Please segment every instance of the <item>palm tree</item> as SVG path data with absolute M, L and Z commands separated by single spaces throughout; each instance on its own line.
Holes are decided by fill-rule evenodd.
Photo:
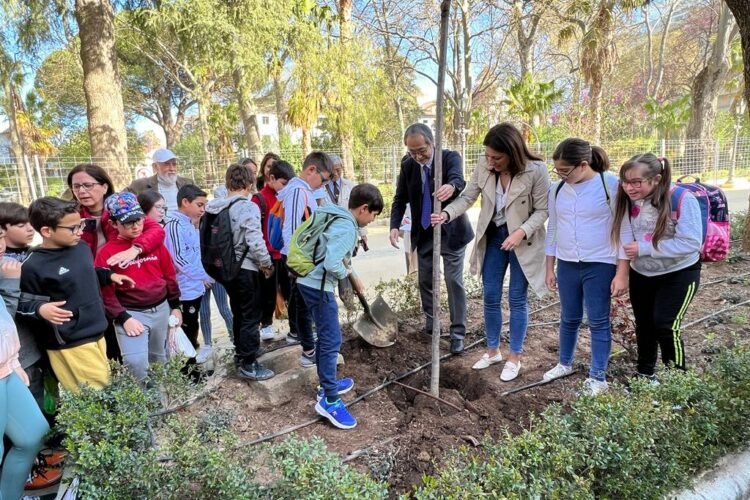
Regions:
M 690 96 L 683 96 L 672 101 L 661 103 L 649 96 L 643 106 L 645 111 L 649 114 L 651 124 L 659 133 L 661 138 L 667 140 L 671 139 L 687 126 L 691 113 Z
M 619 8 L 626 12 L 631 11 L 646 4 L 650 0 L 572 0 L 562 17 L 571 24 L 560 31 L 559 37 L 562 41 L 572 38 L 577 27 L 583 31 L 580 47 L 580 68 L 584 78 L 589 87 L 589 104 L 591 115 L 594 142 L 600 142 L 602 123 L 602 101 L 604 80 L 611 73 L 616 55 L 614 37 L 615 9 Z
M 522 133 L 526 142 L 530 142 L 531 126 L 538 126 L 541 116 L 549 110 L 555 102 L 562 97 L 564 91 L 555 89 L 554 81 L 546 82 L 535 82 L 531 73 L 527 73 L 518 80 L 511 84 L 507 91 L 507 98 L 502 103 L 508 105 L 510 113 L 522 118 Z

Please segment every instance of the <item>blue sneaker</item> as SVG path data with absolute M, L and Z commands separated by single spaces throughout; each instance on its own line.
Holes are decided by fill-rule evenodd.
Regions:
M 348 411 L 343 401 L 339 398 L 333 403 L 328 403 L 324 397 L 315 405 L 315 409 L 318 414 L 326 418 L 336 427 L 342 429 L 349 429 L 354 428 L 357 424 L 356 420 Z
M 344 394 L 350 391 L 354 387 L 354 383 L 353 379 L 349 378 L 344 378 L 337 380 L 337 391 L 339 395 Z M 324 396 L 324 391 L 322 387 L 318 384 L 317 391 L 317 401 L 320 401 Z

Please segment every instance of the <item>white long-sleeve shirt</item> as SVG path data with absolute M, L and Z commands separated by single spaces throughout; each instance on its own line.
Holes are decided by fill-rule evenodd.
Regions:
M 687 193 L 683 196 L 679 211 L 679 218 L 676 224 L 669 218 L 665 231 L 656 248 L 653 246 L 652 237 L 658 216 L 658 210 L 651 205 L 650 200 L 639 200 L 633 204 L 630 220 L 635 238 L 639 245 L 638 257 L 631 262 L 631 268 L 644 276 L 656 276 L 680 270 L 691 266 L 699 260 L 703 237 L 702 214 L 697 200 L 691 193 Z
M 634 241 L 630 223 L 625 217 L 620 232 L 621 245 L 618 250 L 611 242 L 611 231 L 613 220 L 613 210 L 619 181 L 615 175 L 603 174 L 608 189 L 606 190 L 599 173 L 589 180 L 576 184 L 563 183 L 562 188 L 557 192 L 558 184 L 554 184 L 550 187 L 548 202 L 549 216 L 545 248 L 546 255 L 569 262 L 595 262 L 616 264 L 618 259 L 626 259 L 622 245 Z M 609 194 L 609 204 L 607 200 L 607 190 Z

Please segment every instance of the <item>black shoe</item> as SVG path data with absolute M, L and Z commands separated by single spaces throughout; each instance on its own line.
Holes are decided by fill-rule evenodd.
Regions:
M 239 367 L 238 373 L 241 378 L 252 380 L 260 381 L 269 379 L 275 376 L 275 373 L 271 370 L 263 366 L 256 361 L 250 364 L 244 364 Z
M 453 354 L 459 354 L 463 352 L 464 350 L 464 340 L 459 338 L 455 338 L 451 340 L 450 352 Z

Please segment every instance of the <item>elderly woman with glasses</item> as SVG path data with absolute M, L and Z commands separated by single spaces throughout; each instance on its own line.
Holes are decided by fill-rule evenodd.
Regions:
M 472 273 L 481 274 L 484 288 L 484 310 L 487 350 L 473 366 L 474 369 L 483 369 L 501 361 L 500 337 L 503 321 L 501 303 L 504 279 L 509 266 L 510 351 L 500 377 L 504 382 L 516 379 L 521 367 L 521 356 L 528 323 L 528 301 L 527 292 L 529 284 L 540 297 L 545 294 L 545 222 L 548 217 L 548 191 L 550 184 L 548 169 L 540 157 L 530 152 L 517 128 L 509 123 L 502 123 L 491 128 L 484 138 L 485 153 L 474 170 L 471 179 L 460 196 L 440 213 L 432 216 L 432 223 L 447 223 L 472 207 L 481 193 L 482 197 L 474 247 L 470 260 Z

